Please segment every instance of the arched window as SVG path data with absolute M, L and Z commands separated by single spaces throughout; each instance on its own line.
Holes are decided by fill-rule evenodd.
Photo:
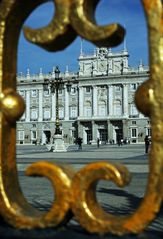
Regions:
M 92 114 L 92 109 L 91 102 L 90 101 L 86 101 L 84 105 L 84 116 L 90 117 Z
M 114 103 L 114 115 L 122 115 L 122 105 L 120 100 L 115 100 Z
M 98 105 L 98 115 L 101 116 L 105 116 L 106 114 L 106 102 L 104 101 L 100 101 Z

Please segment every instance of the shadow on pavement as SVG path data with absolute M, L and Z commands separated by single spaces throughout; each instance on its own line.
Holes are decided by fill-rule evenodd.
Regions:
M 135 212 L 137 210 L 143 199 L 143 198 L 135 196 L 134 194 L 128 193 L 128 192 L 116 189 L 111 189 L 101 188 L 97 191 L 99 192 L 109 194 L 113 196 L 114 195 L 120 197 L 125 197 L 126 201 L 126 203 L 122 204 L 118 207 L 113 205 L 109 206 L 109 204 L 103 203 L 102 203 L 101 207 L 103 208 L 105 212 L 114 214 L 115 215 L 126 216 L 130 214 Z M 159 213 L 158 213 L 156 218 L 149 226 L 146 230 L 147 232 L 152 231 L 158 232 L 161 233 L 163 232 L 163 202 L 162 204 Z
M 161 222 L 158 222 L 162 220 L 163 212 L 163 206 L 158 216 L 161 219 L 156 223 L 155 220 L 151 225 L 157 223 L 155 225 L 150 227 L 143 232 L 137 235 L 133 234 L 129 234 L 124 236 L 119 237 L 111 234 L 110 233 L 103 235 L 91 234 L 87 233 L 84 229 L 79 226 L 79 224 L 74 225 L 71 221 L 67 226 L 62 226 L 58 228 L 37 229 L 27 230 L 19 230 L 13 228 L 9 225 L 0 217 L 0 235 L 2 239 L 59 239 L 114 239 L 161 239 L 163 235 L 161 228 Z M 120 190 L 107 190 L 102 188 L 98 191 L 105 193 L 113 194 L 117 196 L 125 196 L 128 201 L 128 206 L 125 205 L 120 209 L 116 207 L 114 208 L 107 205 L 103 205 L 104 211 L 112 213 L 118 211 L 118 215 L 127 215 L 135 210 L 135 207 L 138 207 L 142 198 L 137 197 L 131 194 L 124 192 Z M 42 211 L 46 211 L 50 208 L 51 204 L 47 203 L 44 205 L 36 201 L 32 201 L 33 206 L 34 206 Z

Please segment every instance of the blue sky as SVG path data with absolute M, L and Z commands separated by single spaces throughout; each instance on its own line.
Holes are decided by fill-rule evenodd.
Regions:
M 147 37 L 146 22 L 142 5 L 140 0 L 101 0 L 98 5 L 96 11 L 96 20 L 99 25 L 104 25 L 115 22 L 119 23 L 124 26 L 127 30 L 126 38 L 127 46 L 130 55 L 129 60 L 129 64 L 136 67 L 142 58 L 144 65 L 148 65 L 148 46 Z M 51 53 L 46 51 L 45 50 L 26 41 L 22 33 L 21 33 L 19 41 L 18 54 L 18 73 L 23 72 L 25 75 L 28 67 L 31 73 L 37 74 L 41 67 L 43 69 L 43 73 L 47 73 L 51 71 L 53 66 L 59 65 L 61 71 L 65 71 L 66 65 L 68 65 L 70 71 L 77 72 L 78 70 L 78 63 L 77 59 L 80 53 L 80 36 L 68 47 L 64 51 Z M 53 4 L 51 2 L 41 5 L 32 13 L 26 21 L 25 24 L 33 28 L 38 28 L 44 26 L 48 24 L 52 18 L 55 11 Z M 86 54 L 92 54 L 95 47 L 96 46 L 84 40 L 83 43 L 83 52 Z M 112 49 L 113 52 L 123 49 L 123 43 L 117 47 Z

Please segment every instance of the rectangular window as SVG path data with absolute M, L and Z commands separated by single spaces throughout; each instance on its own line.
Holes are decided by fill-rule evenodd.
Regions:
M 136 121 L 132 121 L 132 125 L 136 125 Z
M 122 113 L 122 108 L 120 104 L 116 104 L 114 107 L 114 115 L 120 116 Z
M 31 92 L 31 96 L 34 97 L 38 96 L 37 95 L 37 90 L 32 90 Z
M 62 107 L 63 108 L 59 108 L 59 118 L 62 119 L 64 118 L 64 108 Z
M 32 109 L 31 112 L 31 120 L 37 120 L 38 116 L 37 111 L 36 109 Z
M 50 94 L 50 90 L 48 89 L 46 90 L 44 90 L 44 96 L 49 96 Z
M 132 138 L 136 138 L 137 136 L 137 128 L 132 128 L 131 131 L 131 136 Z
M 90 93 L 91 92 L 91 88 L 92 87 L 88 86 L 86 88 L 86 93 Z
M 105 105 L 99 105 L 99 116 L 105 116 L 106 114 L 106 109 Z
M 131 84 L 130 87 L 132 91 L 135 91 L 137 88 L 137 84 L 135 83 L 133 84 Z
M 131 116 L 138 115 L 138 111 L 135 105 L 133 104 L 131 104 L 130 107 L 130 114 Z
M 51 116 L 50 113 L 50 109 L 44 109 L 44 111 L 43 116 L 44 120 L 49 120 Z
M 19 130 L 18 133 L 18 140 L 24 140 L 24 131 L 23 130 Z
M 71 107 L 70 108 L 70 117 L 72 118 L 76 118 L 77 116 L 77 107 L 75 106 Z
M 84 113 L 86 114 L 83 114 L 87 117 L 89 117 L 93 114 L 92 113 L 91 107 L 87 106 L 86 108 L 85 106 L 85 112 Z

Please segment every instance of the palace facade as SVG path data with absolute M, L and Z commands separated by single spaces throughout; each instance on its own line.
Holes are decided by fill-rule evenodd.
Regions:
M 96 48 L 92 55 L 87 55 L 83 53 L 82 48 L 78 59 L 79 65 L 79 69 L 77 73 L 73 73 L 69 72 L 67 67 L 66 72 L 59 75 L 63 78 L 64 88 L 59 90 L 59 110 L 60 126 L 65 143 L 72 145 L 77 137 L 83 137 L 83 144 L 96 143 L 98 137 L 102 143 L 116 143 L 121 139 L 129 141 L 132 143 L 139 143 L 144 142 L 144 137 L 151 134 L 150 123 L 149 119 L 138 111 L 134 103 L 134 95 L 138 86 L 149 78 L 149 67 L 144 67 L 141 60 L 136 68 L 132 67 L 128 64 L 129 55 L 125 46 L 122 51 L 113 53 L 111 49 L 103 48 Z M 39 75 L 31 75 L 28 69 L 26 76 L 20 75 L 17 76 L 17 90 L 24 99 L 26 103 L 26 109 L 24 114 L 21 119 L 17 122 L 17 144 L 45 144 L 50 142 L 55 132 L 56 108 L 56 98 L 55 93 L 51 93 L 51 88 L 44 90 L 44 79 L 52 79 L 55 75 L 54 68 L 50 74 L 43 74 L 41 68 Z M 71 91 L 67 92 L 67 84 L 71 82 Z

